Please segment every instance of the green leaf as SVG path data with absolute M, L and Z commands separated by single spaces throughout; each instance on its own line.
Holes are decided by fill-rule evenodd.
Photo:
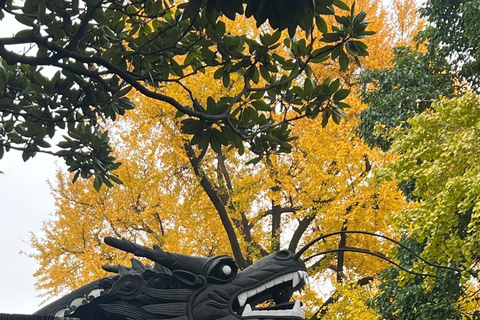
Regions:
M 332 118 L 336 124 L 339 124 L 342 118 L 346 118 L 346 116 L 345 112 L 341 109 L 334 107 L 332 111 Z
M 198 146 L 200 149 L 204 149 L 207 148 L 210 142 L 211 130 L 209 129 L 204 131 L 198 144 Z
M 330 94 L 333 94 L 338 91 L 338 90 L 340 86 L 340 81 L 337 77 L 337 79 L 333 80 L 330 84 L 328 89 Z
M 79 177 L 80 175 L 80 171 L 77 171 L 74 176 L 72 180 L 72 183 L 75 183 Z
M 220 130 L 214 129 L 212 131 L 212 136 L 213 136 L 223 145 L 228 145 L 228 140 L 226 136 L 224 134 L 222 130 L 222 132 L 218 131 Z
M 210 96 L 207 99 L 207 113 L 210 114 L 216 114 L 217 109 L 217 105 L 214 99 Z
M 113 185 L 109 180 L 108 178 L 104 178 L 103 181 L 103 182 L 108 188 L 112 188 L 113 186 Z
M 246 162 L 246 165 L 250 165 L 251 164 L 255 165 L 256 164 L 263 159 L 263 156 L 260 156 L 256 157 Z
M 331 109 L 325 109 L 322 113 L 322 126 L 325 127 L 327 126 L 328 122 L 332 112 L 331 113 Z
M 327 42 L 337 42 L 341 40 L 342 36 L 340 34 L 336 33 L 324 33 L 322 39 L 321 37 L 320 41 Z
M 223 136 L 229 141 L 227 142 L 233 142 L 239 140 L 239 138 L 230 128 L 226 126 L 222 126 L 221 128 Z
M 334 5 L 343 10 L 350 11 L 350 7 L 345 3 L 340 0 L 334 0 L 333 3 Z
M 319 31 L 323 33 L 327 33 L 328 32 L 328 28 L 326 23 L 324 19 L 319 15 L 318 15 L 315 17 L 316 25 Z
M 198 13 L 202 2 L 202 0 L 191 0 L 186 3 L 185 9 L 183 13 L 183 19 L 186 19 L 193 16 L 194 14 Z M 156 1 L 160 2 L 159 0 Z
M 123 185 L 123 182 L 115 175 L 108 175 L 107 177 L 116 183 L 120 185 Z
M 225 72 L 223 75 L 223 85 L 225 88 L 229 88 L 230 84 L 230 76 L 229 72 Z
M 356 57 L 357 56 L 360 54 L 360 51 L 358 47 L 352 42 L 348 42 L 346 45 L 346 49 L 351 55 Z
M 314 80 L 310 78 L 306 78 L 304 84 L 304 92 L 306 96 L 310 95 L 313 91 L 315 85 L 313 81 Z
M 260 90 L 258 91 L 256 91 L 251 94 L 250 93 L 250 98 L 253 99 L 260 99 L 264 97 L 265 93 L 264 91 Z
M 220 68 L 219 68 L 215 71 L 214 75 L 214 79 L 218 79 L 222 78 L 225 69 L 222 67 Z
M 182 120 L 182 126 L 181 128 L 184 133 L 189 134 L 194 134 L 198 132 L 203 130 L 203 123 L 199 120 L 189 118 L 187 119 Z
M 195 133 L 191 139 L 190 142 L 191 145 L 196 145 L 201 141 L 203 133 L 203 131 L 199 131 Z
M 28 159 L 35 157 L 34 156 L 36 155 L 36 151 L 32 150 L 27 147 L 22 153 L 22 158 L 25 163 Z
M 259 111 L 271 111 L 271 107 L 263 100 L 254 100 L 256 101 L 252 101 L 252 104 L 255 109 Z
M 342 49 L 340 52 L 339 58 L 340 70 L 342 71 L 346 71 L 348 69 L 349 61 L 348 57 L 344 51 Z
M 266 81 L 271 82 L 271 77 L 268 71 L 263 64 L 262 66 L 261 64 L 260 68 L 260 72 L 262 76 Z
M 93 19 L 101 25 L 109 26 L 111 23 L 110 19 L 108 19 L 105 15 L 105 14 L 98 10 L 93 13 Z
M 96 191 L 99 192 L 103 183 L 103 180 L 101 176 L 99 175 L 95 175 L 94 179 L 94 183 L 93 184 Z
M 350 90 L 346 89 L 340 89 L 334 95 L 332 99 L 337 101 L 345 99 L 350 93 Z
M 29 17 L 25 15 L 15 15 L 15 19 L 18 21 L 22 24 L 32 27 L 35 25 L 33 18 Z

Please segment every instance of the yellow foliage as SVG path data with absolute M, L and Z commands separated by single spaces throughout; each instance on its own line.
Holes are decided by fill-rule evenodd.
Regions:
M 390 225 L 390 214 L 403 208 L 405 203 L 394 181 L 377 183 L 374 178 L 375 170 L 384 168 L 393 158 L 390 154 L 368 148 L 354 133 L 358 113 L 364 108 L 355 93 L 348 99 L 353 108 L 347 110 L 348 119 L 339 125 L 330 124 L 323 128 L 320 119 L 302 119 L 292 127 L 293 135 L 298 137 L 290 154 L 272 155 L 255 166 L 245 165 L 251 154 L 241 156 L 225 148 L 219 156 L 210 150 L 205 153 L 187 144 L 188 140 L 179 130 L 179 122 L 171 108 L 131 93 L 138 107 L 111 128 L 115 141 L 117 158 L 124 163 L 117 172 L 124 185 L 96 193 L 88 180 L 69 183 L 69 176 L 59 172 L 52 190 L 56 200 L 56 215 L 43 226 L 44 236 L 32 235 L 31 244 L 39 253 L 32 255 L 39 263 L 37 287 L 48 296 L 55 295 L 64 290 L 73 289 L 105 274 L 99 267 L 103 264 L 125 264 L 128 257 L 101 244 L 103 237 L 111 235 L 149 245 L 155 243 L 170 251 L 207 256 L 232 253 L 231 241 L 219 216 L 223 209 L 234 228 L 242 253 L 248 263 L 281 247 L 292 246 L 293 251 L 319 235 L 342 230 L 362 230 L 396 236 Z M 386 264 L 381 260 L 356 253 L 325 255 L 310 273 L 332 270 L 322 281 L 336 282 L 340 274 L 345 281 L 336 284 L 336 302 L 331 305 L 326 319 L 374 319 L 379 318 L 363 303 L 371 295 L 370 286 L 362 288 L 347 284 L 360 278 L 377 274 Z M 376 0 L 357 0 L 357 7 L 365 8 L 378 35 L 367 40 L 371 56 L 361 60 L 365 68 L 385 68 L 389 62 L 393 43 L 380 26 L 387 25 L 386 11 Z M 239 91 L 235 83 L 226 90 L 220 80 L 206 82 L 213 77 L 199 73 L 186 83 L 204 103 L 209 96 L 220 97 L 227 91 Z M 368 236 L 347 235 L 346 247 L 357 247 L 387 254 L 390 244 Z M 354 69 L 341 73 L 327 64 L 320 64 L 313 69 L 314 74 L 341 78 L 343 85 L 355 91 Z M 190 102 L 188 94 L 180 84 L 170 84 L 161 89 L 182 103 Z M 313 246 L 306 254 L 339 248 L 339 236 Z M 315 311 L 321 294 L 314 285 L 306 289 L 306 303 Z M 290 242 L 300 223 L 310 220 L 298 243 Z M 251 20 L 236 20 L 234 25 L 226 23 L 228 28 L 240 30 L 250 28 Z
M 334 298 L 337 300 L 329 306 L 329 312 L 321 319 L 328 320 L 334 320 L 338 319 L 347 320 L 372 320 L 381 319 L 381 317 L 371 308 L 365 305 L 365 301 L 373 298 L 372 292 L 365 287 L 361 287 L 357 285 L 347 284 L 336 285 L 336 292 Z
M 417 13 L 417 2 L 414 0 L 393 0 L 391 7 L 391 12 L 390 14 L 394 22 L 396 38 L 398 45 L 413 45 L 413 39 L 417 34 L 417 33 L 423 29 L 425 22 L 423 19 L 420 19 Z

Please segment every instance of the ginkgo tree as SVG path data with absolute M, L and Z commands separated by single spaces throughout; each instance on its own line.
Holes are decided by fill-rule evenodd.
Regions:
M 339 0 L 296 1 L 278 1 L 265 5 L 265 0 L 231 1 L 192 0 L 188 2 L 180 1 L 68 0 L 29 0 L 19 3 L 6 0 L 0 9 L 2 16 L 11 15 L 23 26 L 13 37 L 0 38 L 0 157 L 7 151 L 20 150 L 25 161 L 39 152 L 49 153 L 64 159 L 69 170 L 84 178 L 94 175 L 96 190 L 104 183 L 110 186 L 119 179 L 111 172 L 120 165 L 112 155 L 107 131 L 102 129 L 106 120 L 115 120 L 127 110 L 135 108 L 135 103 L 126 96 L 134 88 L 139 94 L 169 105 L 183 119 L 181 131 L 191 135 L 189 139 L 204 148 L 210 146 L 218 151 L 221 145 L 235 146 L 241 154 L 245 146 L 260 156 L 272 153 L 289 151 L 292 138 L 288 131 L 289 124 L 297 119 L 332 113 L 342 116 L 346 91 L 335 85 L 331 87 L 324 77 L 312 77 L 311 65 L 326 60 L 336 60 L 344 71 L 353 57 L 355 61 L 369 53 L 361 39 L 373 34 L 367 28 L 366 13 Z M 201 99 L 188 84 L 188 80 L 200 73 L 209 74 L 208 82 L 220 78 L 225 88 L 224 95 Z M 239 32 L 234 27 L 226 28 L 226 22 L 253 16 L 257 28 L 262 26 L 264 32 Z M 163 93 L 163 85 L 178 84 L 185 99 Z M 57 135 L 62 132 L 57 150 L 51 147 L 49 140 Z M 48 78 L 41 70 L 51 66 L 57 73 Z M 294 106 L 295 113 L 285 117 L 285 109 L 278 106 Z M 292 84 L 299 78 L 310 80 L 295 84 L 302 89 L 294 91 Z M 290 53 L 286 56 L 275 52 L 280 46 Z M 325 20 L 329 15 L 336 20 L 329 28 Z M 19 45 L 27 48 L 21 53 L 16 52 Z M 306 34 L 300 39 L 295 36 L 297 31 Z M 315 90 L 302 90 L 310 83 Z M 315 37 L 312 30 L 319 30 Z
M 46 221 L 44 227 L 45 237 L 32 237 L 31 242 L 37 253 L 33 255 L 41 265 L 36 274 L 38 279 L 37 288 L 48 295 L 55 295 L 67 289 L 73 289 L 105 274 L 100 265 L 105 264 L 128 264 L 126 256 L 119 255 L 102 243 L 103 237 L 113 235 L 146 244 L 159 244 L 166 250 L 207 256 L 225 254 L 233 255 L 240 267 L 244 268 L 261 257 L 282 248 L 295 251 L 318 235 L 341 230 L 367 230 L 373 232 L 380 230 L 387 235 L 395 235 L 389 227 L 390 213 L 402 209 L 405 201 L 393 181 L 376 184 L 372 177 L 373 170 L 385 166 L 389 161 L 389 156 L 379 151 L 372 151 L 351 132 L 355 112 L 349 112 L 349 124 L 341 127 L 333 124 L 323 127 L 321 121 L 304 120 L 294 128 L 297 139 L 291 153 L 258 162 L 255 167 L 245 164 L 246 158 L 237 156 L 235 151 L 222 148 L 222 153 L 202 152 L 188 143 L 188 138 L 180 134 L 180 123 L 169 110 L 140 97 L 138 111 L 148 113 L 133 115 L 144 118 L 140 126 L 132 130 L 127 122 L 121 133 L 122 141 L 118 142 L 117 157 L 125 163 L 117 171 L 124 184 L 96 192 L 90 181 L 82 180 L 72 183 L 70 174 L 59 172 L 54 193 L 56 200 L 55 219 Z M 309 262 L 311 281 L 326 282 L 339 282 L 333 299 L 323 299 L 312 288 L 305 293 L 309 301 L 307 309 L 312 319 L 325 317 L 339 299 L 342 286 L 354 288 L 363 294 L 353 294 L 359 304 L 364 304 L 365 288 L 386 265 L 382 260 L 354 253 L 329 253 Z M 390 245 L 371 237 L 349 235 L 344 237 L 333 237 L 308 251 L 305 256 L 328 250 L 358 247 L 387 255 Z M 374 312 L 364 306 L 366 314 Z
M 113 235 L 146 244 L 160 244 L 165 250 L 208 256 L 227 253 L 233 255 L 240 267 L 244 268 L 261 257 L 282 248 L 294 251 L 321 234 L 359 229 L 393 236 L 395 231 L 389 227 L 390 213 L 404 207 L 404 201 L 394 182 L 385 181 L 378 184 L 373 178 L 373 171 L 383 167 L 392 160 L 389 154 L 368 147 L 352 132 L 363 104 L 353 95 L 345 100 L 353 107 L 345 111 L 346 121 L 338 125 L 324 122 L 323 117 L 302 117 L 289 127 L 278 129 L 291 131 L 289 135 L 299 137 L 291 145 L 289 153 L 259 157 L 258 153 L 247 150 L 240 156 L 236 150 L 220 144 L 201 145 L 202 138 L 192 143 L 191 137 L 182 133 L 186 120 L 176 117 L 176 111 L 167 105 L 132 91 L 128 97 L 138 106 L 110 128 L 117 158 L 124 163 L 117 172 L 124 185 L 102 189 L 97 193 L 89 181 L 79 180 L 72 185 L 70 174 L 59 173 L 53 190 L 56 198 L 56 219 L 45 222 L 45 237 L 33 236 L 31 242 L 37 253 L 32 254 L 41 265 L 36 274 L 38 278 L 37 287 L 48 295 L 55 295 L 63 290 L 75 288 L 106 273 L 98 267 L 103 264 L 125 263 L 126 257 L 118 255 L 101 243 L 104 236 Z M 305 255 L 332 250 L 340 250 L 309 260 L 310 277 L 320 283 L 333 283 L 332 297 L 324 297 L 312 287 L 306 291 L 306 309 L 311 319 L 335 319 L 343 301 L 352 301 L 362 309 L 355 315 L 368 320 L 375 312 L 364 303 L 375 276 L 387 264 L 373 257 L 342 251 L 357 246 L 373 252 L 388 254 L 389 244 L 364 235 L 344 235 L 317 243 Z M 200 102 L 215 110 L 221 97 L 243 86 L 242 75 L 232 74 L 230 87 L 225 88 L 219 69 L 199 73 L 184 82 Z M 374 24 L 381 35 L 365 40 L 371 49 L 371 56 L 362 60 L 366 65 L 382 67 L 389 38 L 378 29 L 387 19 L 377 1 L 362 0 L 357 5 L 368 7 L 369 13 L 376 17 Z M 313 78 L 330 77 L 320 88 L 354 88 L 355 71 L 332 66 L 329 60 L 311 68 Z M 176 97 L 183 104 L 191 98 L 183 93 L 183 85 L 173 83 L 161 88 L 163 94 Z M 317 86 L 307 78 L 297 78 L 293 84 L 293 91 L 311 95 Z M 238 19 L 233 26 L 240 31 L 252 28 L 252 21 Z M 297 114 L 292 105 L 284 105 L 288 116 Z M 275 52 L 281 58 L 288 57 L 288 53 L 280 47 Z M 338 113 L 324 114 L 338 122 Z M 216 135 L 213 130 L 220 130 L 217 124 L 212 124 L 210 134 Z M 231 28 L 230 21 L 225 21 L 226 29 Z M 284 115 L 272 115 L 277 121 Z M 259 83 L 268 82 L 264 77 Z
M 397 314 L 399 319 L 407 319 L 413 317 L 420 319 L 430 319 L 431 315 L 446 316 L 448 312 L 449 319 L 474 319 L 479 316 L 480 301 L 479 270 L 480 257 L 479 208 L 480 203 L 478 181 L 480 168 L 478 164 L 479 148 L 479 119 L 480 97 L 470 92 L 461 97 L 449 99 L 444 98 L 434 103 L 431 109 L 410 119 L 411 130 L 397 133 L 392 149 L 400 155 L 392 164 L 390 168 L 398 180 L 414 182 L 413 194 L 419 201 L 417 206 L 400 212 L 396 217 L 397 226 L 410 236 L 409 243 L 413 243 L 424 258 L 457 268 L 458 272 L 439 273 L 439 278 L 434 281 L 423 281 L 423 279 L 413 279 L 401 274 L 396 284 L 392 285 L 396 277 L 386 276 L 390 284 L 379 299 L 384 315 Z M 423 268 L 423 263 L 416 259 L 402 257 L 409 267 L 415 269 Z M 413 301 L 419 304 L 416 309 L 406 308 L 404 301 Z M 424 269 L 435 272 L 434 268 L 429 266 Z

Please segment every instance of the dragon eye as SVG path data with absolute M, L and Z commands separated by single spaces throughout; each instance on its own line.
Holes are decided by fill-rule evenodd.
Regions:
M 222 283 L 229 282 L 235 278 L 237 273 L 238 267 L 233 259 L 227 256 L 217 258 L 209 267 L 207 274 L 207 280 L 210 282 Z
M 232 270 L 230 266 L 226 265 L 225 264 L 222 268 L 222 272 L 226 275 L 227 275 L 227 276 L 231 274 Z
M 285 260 L 290 259 L 293 255 L 291 251 L 287 250 L 281 250 L 277 252 L 274 257 L 277 259 L 281 260 Z

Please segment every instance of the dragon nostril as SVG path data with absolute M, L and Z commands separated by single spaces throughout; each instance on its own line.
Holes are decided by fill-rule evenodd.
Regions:
M 126 289 L 130 289 L 133 288 L 134 285 L 132 281 L 126 281 L 124 284 L 124 285 Z
M 274 257 L 277 259 L 284 260 L 290 259 L 293 255 L 291 251 L 287 250 L 281 250 L 277 252 Z

